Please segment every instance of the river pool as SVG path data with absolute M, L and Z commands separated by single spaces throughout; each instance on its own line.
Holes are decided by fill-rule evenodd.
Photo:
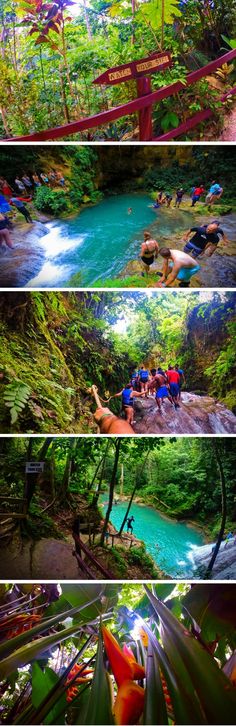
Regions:
M 130 193 L 108 197 L 97 205 L 85 208 L 77 217 L 48 223 L 48 233 L 39 241 L 45 256 L 45 260 L 39 273 L 28 282 L 27 287 L 56 287 L 57 285 L 89 287 L 99 280 L 101 282 L 107 278 L 118 275 L 128 262 L 138 258 L 144 229 L 148 228 L 150 232 L 154 226 L 155 235 L 159 234 L 164 237 L 170 237 L 178 228 L 186 230 L 189 222 L 189 216 L 186 212 L 173 209 L 171 214 L 154 209 L 149 195 L 138 193 Z M 132 208 L 132 214 L 128 213 L 128 208 Z M 75 274 L 77 277 L 75 282 L 73 278 Z
M 191 578 L 193 571 L 193 559 L 192 555 L 194 548 L 204 544 L 204 539 L 201 533 L 193 528 L 184 523 L 173 520 L 161 515 L 158 511 L 150 507 L 144 506 L 134 503 L 131 508 L 129 516 L 134 516 L 135 520 L 133 524 L 134 528 L 134 535 L 145 542 L 147 552 L 151 555 L 156 564 L 168 575 L 174 578 Z M 121 524 L 128 505 L 127 501 L 120 502 L 113 506 L 110 520 L 118 531 Z M 103 504 L 104 510 L 106 505 Z

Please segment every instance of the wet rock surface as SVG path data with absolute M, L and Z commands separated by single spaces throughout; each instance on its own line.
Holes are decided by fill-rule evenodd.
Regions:
M 13 250 L 2 245 L 0 247 L 0 287 L 24 287 L 34 274 L 40 271 L 44 261 L 44 251 L 40 241 L 43 236 L 48 233 L 47 227 L 44 221 L 35 221 L 31 224 L 18 222 L 11 231 L 10 229 L 10 235 L 14 246 Z
M 236 543 L 234 539 L 226 543 L 225 541 L 221 543 L 221 546 L 215 561 L 212 573 L 212 579 L 223 579 L 225 580 L 236 579 Z M 212 554 L 212 548 L 214 543 L 193 549 L 193 555 L 194 567 L 200 570 L 207 568 Z
M 236 416 L 222 404 L 211 397 L 206 395 L 201 396 L 191 393 L 182 393 L 180 408 L 176 409 L 166 398 L 164 401 L 161 414 L 159 411 L 155 400 L 152 396 L 142 400 L 137 398 L 134 405 L 135 417 L 134 432 L 140 434 L 173 434 L 177 433 L 184 434 L 211 434 L 220 433 L 225 434 L 232 433 L 236 434 Z

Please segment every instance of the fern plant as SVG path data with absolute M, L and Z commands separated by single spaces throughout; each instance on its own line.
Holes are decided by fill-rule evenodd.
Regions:
M 11 424 L 16 423 L 19 415 L 24 408 L 31 394 L 31 390 L 27 384 L 25 384 L 21 381 L 16 379 L 6 386 L 4 393 L 3 398 L 5 404 L 10 410 L 11 420 Z

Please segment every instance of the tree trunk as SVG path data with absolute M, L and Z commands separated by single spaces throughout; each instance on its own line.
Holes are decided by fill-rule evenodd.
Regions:
M 93 501 L 93 505 L 97 504 L 97 503 L 101 489 L 104 473 L 106 459 L 108 451 L 110 445 L 110 441 L 108 438 L 106 448 L 102 463 L 102 467 L 100 475 L 99 482 L 97 489 L 94 494 Z
M 70 482 L 71 471 L 72 465 L 72 455 L 76 447 L 76 439 L 71 437 L 70 442 L 70 447 L 67 455 L 63 478 L 61 489 L 61 498 L 63 501 L 66 497 L 68 489 Z
M 83 0 L 83 6 L 84 18 L 88 35 L 89 40 L 92 41 L 92 34 L 90 26 L 89 17 L 86 5 L 86 0 Z
M 219 533 L 217 540 L 211 559 L 209 563 L 205 574 L 204 579 L 208 579 L 210 576 L 223 538 L 225 527 L 227 510 L 226 505 L 226 485 L 223 467 L 221 458 L 218 447 L 218 442 L 214 439 L 212 439 L 212 444 L 219 471 L 220 476 L 221 492 L 221 525 Z
M 132 503 L 134 497 L 144 468 L 149 455 L 149 451 L 145 457 L 140 472 L 137 471 L 136 480 L 135 485 L 132 492 L 126 512 L 119 531 L 119 536 L 121 536 L 126 521 L 128 517 L 128 516 Z
M 110 515 L 112 509 L 114 490 L 116 481 L 120 450 L 121 443 L 121 439 L 118 439 L 115 444 L 116 449 L 115 450 L 115 456 L 112 474 L 110 486 L 109 499 L 108 506 L 105 518 L 101 536 L 100 545 L 102 546 L 104 543 L 105 533 L 106 533 Z

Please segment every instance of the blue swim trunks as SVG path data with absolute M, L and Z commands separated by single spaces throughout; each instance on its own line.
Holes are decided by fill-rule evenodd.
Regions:
M 186 253 L 191 252 L 191 253 L 195 259 L 197 257 L 203 252 L 203 249 L 201 249 L 195 246 L 193 243 L 189 242 L 184 246 L 184 252 Z
M 196 266 L 192 268 L 188 268 L 182 267 L 179 271 L 177 275 L 177 279 L 179 280 L 188 282 L 194 274 L 195 274 L 201 269 L 200 266 L 201 265 L 196 265 Z M 169 264 L 169 267 L 173 268 L 173 263 L 172 260 Z
M 180 390 L 179 385 L 180 384 L 174 383 L 170 383 L 170 392 L 171 396 L 175 397 L 178 396 Z
M 163 385 L 157 390 L 156 394 L 156 398 L 163 398 L 169 396 L 169 392 L 167 386 Z

